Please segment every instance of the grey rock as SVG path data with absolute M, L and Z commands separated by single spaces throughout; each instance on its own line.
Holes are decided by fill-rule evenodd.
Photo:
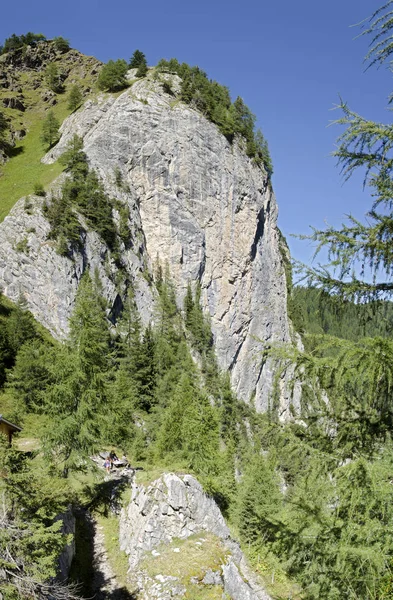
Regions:
M 185 539 L 193 533 L 208 531 L 223 539 L 229 538 L 229 531 L 218 507 L 214 501 L 206 495 L 197 480 L 189 475 L 182 477 L 169 473 L 164 475 L 158 480 L 148 487 L 133 485 L 131 502 L 127 508 L 122 510 L 120 517 L 120 548 L 127 552 L 131 569 L 135 568 L 146 551 L 151 551 L 162 543 L 168 543 L 174 538 Z M 160 493 L 157 499 L 157 489 Z
M 223 580 L 220 572 L 209 569 L 206 573 L 205 577 L 203 578 L 202 583 L 206 585 L 221 585 L 223 584 Z
M 255 574 L 249 568 L 245 558 L 237 542 L 232 540 L 224 519 L 216 503 L 203 492 L 203 488 L 195 478 L 189 475 L 178 476 L 168 472 L 147 487 L 134 484 L 130 504 L 120 512 L 119 534 L 120 549 L 127 553 L 129 562 L 129 572 L 138 583 L 143 599 L 183 596 L 186 588 L 173 583 L 178 581 L 175 576 L 158 574 L 153 580 L 143 569 L 143 559 L 148 556 L 159 557 L 162 551 L 157 551 L 157 547 L 171 543 L 174 538 L 185 539 L 195 533 L 209 532 L 220 538 L 227 557 L 227 563 L 219 570 L 207 569 L 202 581 L 197 577 L 191 578 L 190 582 L 199 585 L 219 586 L 234 600 L 271 600 Z M 172 551 L 179 554 L 179 560 L 181 565 L 181 548 L 173 547 Z M 198 546 L 205 540 L 201 536 Z M 158 489 L 160 499 L 156 499 Z M 172 515 L 168 512 L 172 506 Z
M 257 589 L 253 588 L 250 584 L 245 581 L 241 575 L 238 568 L 234 562 L 231 559 L 222 569 L 223 573 L 224 587 L 225 592 L 229 595 L 232 600 L 271 600 L 271 597 L 263 590 L 261 588 Z
M 162 83 L 148 76 L 117 97 L 102 95 L 95 101 L 90 100 L 63 122 L 60 142 L 42 159 L 46 163 L 54 162 L 63 152 L 74 134 L 81 135 L 90 164 L 103 180 L 107 193 L 130 206 L 133 249 L 122 252 L 130 280 L 136 285 L 136 301 L 145 323 L 152 317 L 155 293 L 143 276 L 157 259 L 163 265 L 168 264 L 176 286 L 178 305 L 182 305 L 188 282 L 201 282 L 203 308 L 210 317 L 219 367 L 230 372 L 233 387 L 239 398 L 254 403 L 258 411 L 268 410 L 273 382 L 275 363 L 262 361 L 262 345 L 280 342 L 289 342 L 291 338 L 286 309 L 286 281 L 279 245 L 276 201 L 265 171 L 246 156 L 239 141 L 231 145 L 215 126 L 199 113 L 164 93 Z M 19 202 L 0 227 L 1 240 L 9 240 L 0 250 L 0 262 L 9 266 L 0 270 L 0 283 L 11 300 L 20 292 L 25 293 L 31 311 L 51 331 L 61 337 L 67 334 L 68 322 L 81 276 L 86 269 L 98 268 L 106 298 L 114 308 L 117 298 L 115 265 L 108 263 L 108 250 L 94 233 L 87 233 L 84 252 L 69 259 L 58 256 L 47 238 L 48 226 L 38 209 L 32 218 L 25 216 Z M 24 262 L 12 249 L 12 244 L 23 238 L 29 225 L 37 228 L 35 244 Z M 283 379 L 279 409 L 282 419 L 287 416 L 291 400 Z M 125 185 L 122 192 L 116 187 L 114 170 L 120 169 Z M 165 75 L 175 93 L 179 84 L 178 78 Z M 19 269 L 17 276 L 8 272 L 14 265 Z M 122 298 L 127 292 L 124 285 L 119 293 Z

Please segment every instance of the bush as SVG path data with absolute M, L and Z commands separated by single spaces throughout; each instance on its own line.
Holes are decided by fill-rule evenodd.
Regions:
M 54 43 L 56 50 L 60 51 L 61 52 L 66 52 L 70 49 L 70 45 L 69 40 L 66 39 L 60 36 L 54 38 Z
M 46 195 L 46 193 L 43 184 L 39 182 L 36 182 L 34 185 L 34 194 L 37 196 L 45 197 Z

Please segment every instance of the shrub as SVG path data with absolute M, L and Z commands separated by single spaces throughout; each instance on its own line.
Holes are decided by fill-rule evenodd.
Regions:
M 34 185 L 34 194 L 37 196 L 45 197 L 46 195 L 46 193 L 43 184 L 39 182 L 36 182 Z
M 69 40 L 66 39 L 60 36 L 54 38 L 54 43 L 56 50 L 60 51 L 61 52 L 66 52 L 70 49 L 70 45 Z

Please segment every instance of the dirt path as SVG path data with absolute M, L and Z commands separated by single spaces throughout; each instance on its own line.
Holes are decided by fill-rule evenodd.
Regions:
M 95 600 L 136 600 L 138 599 L 125 588 L 120 585 L 110 564 L 108 555 L 105 546 L 105 539 L 103 529 L 90 514 L 88 517 L 91 523 L 91 527 L 93 538 L 93 571 L 92 590 Z

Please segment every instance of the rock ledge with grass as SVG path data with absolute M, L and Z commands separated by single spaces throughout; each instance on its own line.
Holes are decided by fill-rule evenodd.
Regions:
M 205 494 L 199 482 L 193 476 L 166 473 L 148 486 L 133 483 L 131 500 L 128 506 L 122 510 L 120 517 L 120 548 L 127 553 L 130 567 L 129 574 L 136 588 L 144 599 L 156 598 L 162 600 L 171 598 L 204 597 L 198 595 L 209 590 L 208 598 L 216 599 L 226 598 L 234 600 L 270 600 L 269 596 L 248 566 L 240 547 L 232 538 L 219 508 L 213 499 Z

